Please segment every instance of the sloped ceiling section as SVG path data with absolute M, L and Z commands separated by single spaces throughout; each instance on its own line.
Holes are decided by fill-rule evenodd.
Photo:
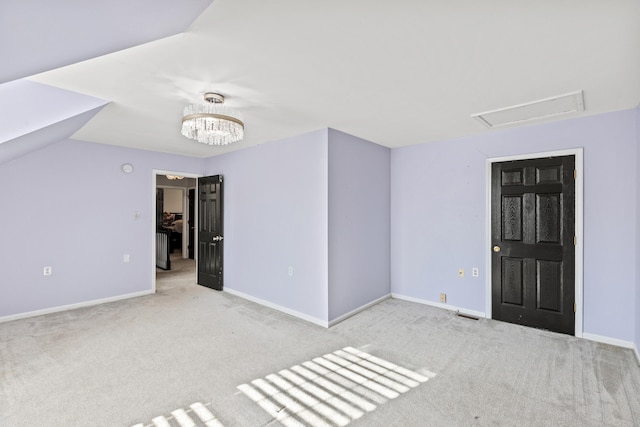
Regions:
M 0 6 L 0 115 L 3 119 L 0 129 L 0 164 L 71 136 L 89 122 L 110 101 L 72 91 L 28 81 L 26 77 L 164 38 L 186 31 L 195 19 L 211 4 L 213 0 L 190 0 L 186 1 L 166 0 L 114 0 L 106 2 L 90 2 L 74 0 L 1 0 Z M 109 78 L 105 76 L 94 75 L 94 79 Z
M 0 117 L 3 117 L 3 125 L 0 129 L 0 164 L 8 161 L 50 144 L 69 137 L 88 122 L 96 113 L 109 103 L 108 101 L 77 93 L 25 80 L 17 80 L 0 85 Z
M 68 138 L 95 116 L 103 107 L 99 107 L 50 125 L 38 130 L 3 143 L 0 146 L 0 165 L 6 163 L 52 144 Z
M 108 101 L 58 88 L 24 80 L 18 80 L 0 85 L 0 115 L 3 119 L 3 125 L 0 129 L 0 144 L 54 124 L 90 110 L 106 105 Z
M 0 69 L 0 82 L 6 82 L 113 52 L 182 32 L 211 4 L 213 0 L 113 0 L 102 2 L 70 0 L 1 0 L 0 5 L 0 55 L 3 65 Z

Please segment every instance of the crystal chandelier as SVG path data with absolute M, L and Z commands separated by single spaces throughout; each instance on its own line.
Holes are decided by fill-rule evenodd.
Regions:
M 208 92 L 204 94 L 205 104 L 194 104 L 187 106 L 184 110 L 181 133 L 187 137 L 209 145 L 226 145 L 243 139 L 244 131 L 244 125 L 236 111 L 223 106 L 224 98 L 221 94 Z
M 170 180 L 181 180 L 185 177 L 181 176 L 171 175 L 166 175 L 166 177 Z

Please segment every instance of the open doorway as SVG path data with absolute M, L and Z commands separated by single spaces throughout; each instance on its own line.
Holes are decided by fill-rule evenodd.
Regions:
M 163 285 L 180 283 L 187 284 L 195 284 L 196 280 L 196 223 L 197 217 L 195 199 L 198 175 L 163 171 L 155 171 L 153 176 L 155 193 L 154 207 L 156 214 L 153 221 L 154 241 L 154 262 L 153 287 L 154 291 L 159 291 L 158 286 Z

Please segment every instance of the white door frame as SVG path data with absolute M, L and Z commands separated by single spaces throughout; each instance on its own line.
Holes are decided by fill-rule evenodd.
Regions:
M 175 175 L 182 176 L 186 178 L 192 178 L 197 179 L 205 175 L 191 173 L 166 170 L 152 169 L 152 209 L 149 211 L 152 212 L 151 229 L 152 250 L 151 251 L 151 270 L 152 284 L 151 289 L 154 294 L 156 291 L 156 246 L 155 239 L 157 226 L 156 219 L 156 201 L 157 175 Z M 196 244 L 198 236 L 197 226 L 194 230 L 194 256 L 196 263 L 196 272 L 198 267 L 198 252 L 197 254 L 198 245 Z M 194 214 L 194 220 L 197 225 L 198 222 L 198 215 L 197 202 Z
M 491 172 L 493 163 L 519 160 L 566 156 L 571 155 L 575 156 L 576 177 L 575 182 L 575 233 L 576 237 L 575 254 L 575 301 L 576 305 L 575 320 L 575 336 L 581 338 L 583 334 L 583 234 L 584 203 L 583 192 L 584 188 L 583 159 L 583 147 L 564 150 L 517 155 L 494 158 L 488 158 L 486 162 L 486 231 L 485 254 L 488 254 L 492 244 L 491 237 Z M 486 290 L 485 315 L 487 319 L 492 317 L 491 279 L 492 275 L 491 268 L 491 256 L 485 256 Z

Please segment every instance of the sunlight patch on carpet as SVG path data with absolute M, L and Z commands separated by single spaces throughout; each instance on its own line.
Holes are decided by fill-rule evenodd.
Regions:
M 390 401 L 428 381 L 435 374 L 425 371 L 418 373 L 351 347 L 345 348 L 305 362 L 255 380 L 247 384 L 241 384 L 237 388 L 276 420 L 286 427 L 341 427 L 361 418 L 381 405 Z
M 199 401 L 190 405 L 188 409 L 180 408 L 172 411 L 170 416 L 161 415 L 152 419 L 151 424 L 145 424 L 141 423 L 131 426 L 134 427 L 200 427 L 224 427 L 222 423 L 218 420 L 206 406 Z

